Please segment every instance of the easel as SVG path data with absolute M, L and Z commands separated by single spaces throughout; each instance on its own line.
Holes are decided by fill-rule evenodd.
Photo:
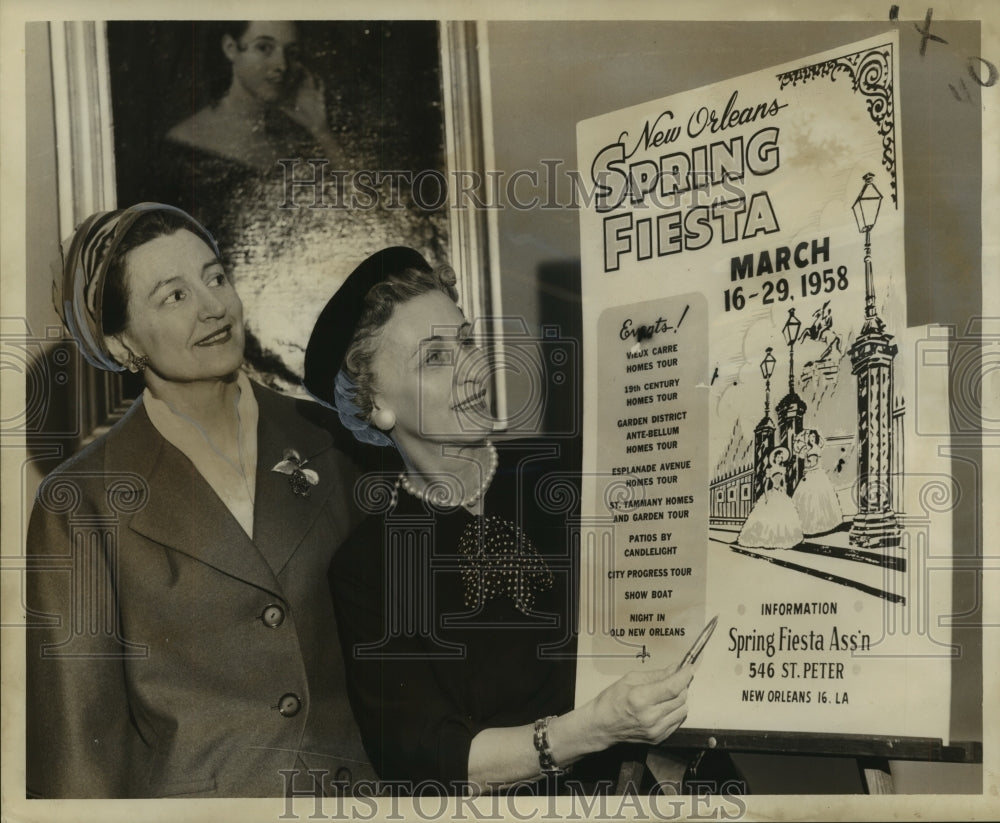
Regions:
M 956 741 L 946 745 L 938 738 L 861 736 L 844 734 L 779 733 L 752 731 L 692 729 L 680 729 L 671 736 L 668 743 L 655 749 L 661 779 L 680 787 L 685 774 L 690 772 L 692 766 L 691 749 L 697 753 L 716 750 L 761 754 L 856 757 L 863 787 L 868 794 L 890 794 L 894 792 L 889 760 L 906 760 L 954 763 L 982 763 L 982 743 L 978 741 Z M 641 786 L 647 770 L 646 761 L 651 747 L 635 747 L 621 765 L 615 793 L 623 794 L 631 787 Z M 677 750 L 686 750 L 682 756 Z

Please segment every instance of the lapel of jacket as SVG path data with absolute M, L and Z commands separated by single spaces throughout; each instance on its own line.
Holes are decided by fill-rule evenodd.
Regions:
M 330 433 L 304 419 L 296 410 L 296 402 L 253 384 L 259 408 L 257 470 L 254 517 L 254 541 L 275 574 L 279 574 L 318 516 L 332 492 L 342 493 L 344 486 L 340 467 L 334 458 L 333 439 Z M 294 449 L 306 463 L 304 468 L 312 468 L 319 473 L 319 484 L 310 487 L 308 497 L 294 493 L 287 475 L 273 471 L 273 467 L 282 460 L 286 449 Z
M 282 590 L 268 563 L 214 491 L 184 454 L 163 438 L 150 421 L 140 399 L 135 402 L 115 434 L 107 442 L 105 464 L 106 484 L 110 490 L 117 472 L 134 472 L 148 483 L 148 500 L 131 519 L 129 528 L 153 541 L 214 567 L 235 578 L 280 595 Z

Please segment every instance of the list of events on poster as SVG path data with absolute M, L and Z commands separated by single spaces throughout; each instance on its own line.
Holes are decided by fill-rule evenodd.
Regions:
M 684 653 L 684 637 L 690 637 L 701 617 L 705 583 L 704 434 L 695 421 L 704 415 L 705 389 L 699 386 L 705 376 L 705 312 L 703 296 L 696 294 L 607 309 L 599 318 L 598 335 L 604 342 L 597 362 L 602 390 L 597 405 L 598 416 L 609 424 L 598 455 L 598 472 L 611 479 L 600 487 L 601 505 L 611 517 L 613 539 L 608 568 L 610 637 L 617 639 L 625 655 L 633 648 L 645 664 L 663 665 Z

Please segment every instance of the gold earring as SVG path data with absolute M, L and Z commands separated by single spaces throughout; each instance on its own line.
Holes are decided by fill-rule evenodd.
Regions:
M 377 428 L 383 431 L 389 431 L 395 426 L 396 418 L 394 413 L 388 409 L 375 409 L 371 416 L 371 423 Z

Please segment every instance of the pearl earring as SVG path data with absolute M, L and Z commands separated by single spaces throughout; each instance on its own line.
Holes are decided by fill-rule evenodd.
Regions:
M 388 409 L 375 409 L 371 416 L 371 423 L 377 428 L 383 431 L 389 431 L 395 426 L 396 418 L 394 413 Z

